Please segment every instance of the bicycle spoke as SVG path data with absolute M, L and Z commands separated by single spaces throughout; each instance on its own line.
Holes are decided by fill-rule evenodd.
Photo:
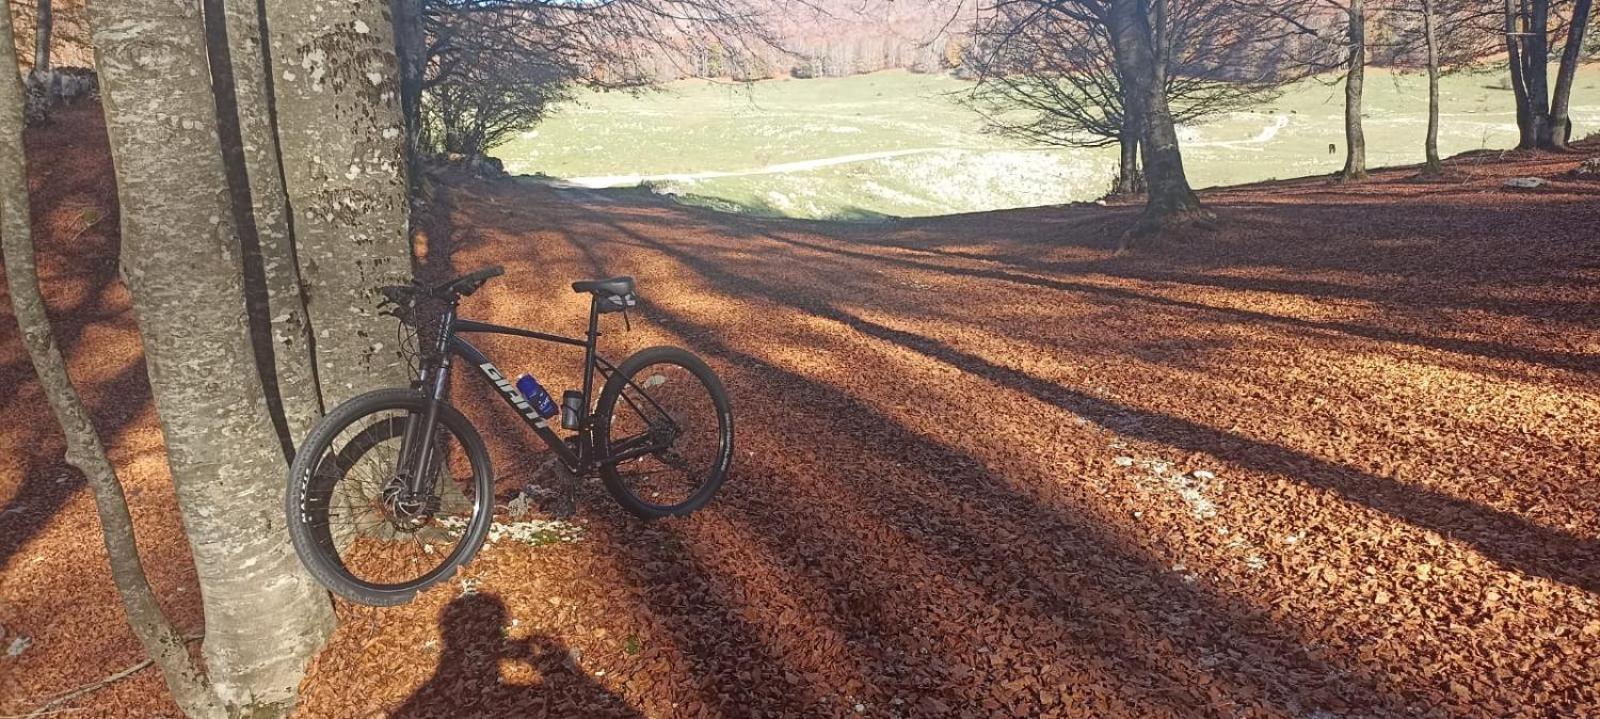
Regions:
M 470 481 L 459 484 L 446 471 L 455 456 L 466 458 L 460 440 L 442 423 L 437 427 L 432 455 L 420 484 L 432 490 L 425 496 L 411 497 L 406 464 L 417 456 L 402 446 L 410 412 L 399 409 L 375 413 L 353 422 L 326 445 L 305 494 L 322 512 L 312 523 L 321 529 L 345 571 L 358 580 L 378 585 L 404 585 L 428 575 L 450 560 L 465 533 L 439 529 L 439 519 L 451 515 L 469 527 L 480 504 L 472 498 L 471 464 L 464 460 Z M 453 513 L 429 508 L 442 506 L 436 496 L 446 491 L 462 497 Z
M 690 501 L 703 486 L 718 458 L 721 444 L 720 425 L 722 420 L 708 385 L 682 365 L 666 361 L 635 370 L 611 410 L 610 439 L 607 449 L 610 456 L 628 458 L 612 469 L 620 486 L 644 505 L 667 510 Z

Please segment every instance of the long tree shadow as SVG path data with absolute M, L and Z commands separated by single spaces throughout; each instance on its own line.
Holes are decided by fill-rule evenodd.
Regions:
M 674 638 L 703 684 L 701 698 L 764 714 L 782 714 L 800 695 L 816 715 L 848 714 L 852 705 L 906 706 L 911 716 L 944 714 L 970 706 L 1006 707 L 1022 715 L 1039 714 L 1058 701 L 1086 702 L 1122 713 L 1228 717 L 1254 705 L 1289 713 L 1348 700 L 1397 710 L 1400 703 L 1373 679 L 1310 658 L 1269 617 L 1184 583 L 1151 558 L 1108 535 L 1093 519 L 1047 504 L 994 477 L 977 458 L 904 428 L 859 398 L 734 349 L 710 330 L 647 300 L 642 312 L 650 321 L 757 380 L 735 394 L 747 402 L 830 408 L 823 419 L 801 408 L 781 431 L 821 438 L 831 456 L 857 456 L 892 446 L 894 455 L 948 470 L 930 479 L 941 491 L 882 473 L 867 481 L 841 475 L 863 507 L 831 507 L 827 497 L 788 482 L 743 480 L 795 473 L 791 458 L 749 457 L 714 513 L 731 521 L 789 576 L 782 586 L 786 603 L 801 604 L 813 634 L 841 636 L 847 657 L 822 669 L 804 661 L 817 640 L 773 635 L 745 618 L 760 590 L 723 587 L 739 578 L 719 575 L 692 543 L 669 525 L 633 533 L 613 547 L 654 613 L 669 618 Z M 989 667 L 982 642 L 1004 642 L 1008 631 L 991 627 L 987 639 L 969 634 L 989 606 L 1052 658 L 1038 666 Z M 597 274 L 607 274 L 606 262 L 591 243 L 566 239 Z M 1141 632 L 1182 631 L 1182 651 L 1149 641 Z M 1018 696 L 1001 685 L 1032 680 L 1062 685 Z M 1252 664 L 1216 660 L 1235 655 L 1277 663 L 1285 670 L 1275 676 Z M 895 545 L 912 549 L 893 560 L 883 554 Z M 938 498 L 965 496 L 958 511 Z M 942 577 L 941 587 L 918 586 L 925 577 Z M 1117 667 L 1110 686 L 1100 662 Z M 761 426 L 746 432 L 773 433 L 778 428 Z M 896 540 L 877 545 L 861 535 Z M 758 396 L 782 387 L 782 398 Z M 1106 580 L 1121 584 L 1122 593 L 1107 589 Z M 952 631 L 950 617 L 967 626 Z
M 1226 316 L 1242 321 L 1319 332 L 1332 332 L 1377 341 L 1402 343 L 1417 347 L 1491 359 L 1509 359 L 1561 370 L 1600 372 L 1600 356 L 1511 346 L 1493 342 L 1437 337 L 1341 321 L 1310 320 L 1239 308 L 1224 307 L 1119 288 L 1017 273 L 1006 270 L 954 267 L 883 255 L 831 247 L 767 233 L 765 239 L 815 252 L 836 254 L 863 260 L 933 272 L 995 280 L 1047 289 L 1091 295 Z
M 491 594 L 470 594 L 455 599 L 442 610 L 440 622 L 444 643 L 434 675 L 388 716 L 398 719 L 428 719 L 439 717 L 631 718 L 643 716 L 584 674 L 568 648 L 554 638 L 538 634 L 525 638 L 510 638 L 509 615 L 503 602 Z M 532 667 L 541 677 L 535 684 L 509 684 L 502 673 L 501 662 L 520 662 Z
M 1570 202 L 1555 206 L 1479 208 L 1422 204 L 1411 205 L 1377 236 L 1354 239 L 1328 233 L 1345 219 L 1348 208 L 1341 205 L 1253 205 L 1229 202 L 1230 222 L 1271 241 L 1257 241 L 1231 248 L 1173 246 L 1157 256 L 1052 260 L 1016 251 L 979 251 L 943 246 L 954 242 L 941 234 L 909 232 L 876 240 L 874 244 L 928 256 L 975 261 L 1031 272 L 1059 275 L 1099 274 L 1110 277 L 1242 291 L 1259 291 L 1321 299 L 1338 299 L 1394 305 L 1408 309 L 1479 310 L 1532 319 L 1551 319 L 1591 327 L 1600 326 L 1593 301 L 1555 296 L 1496 296 L 1494 286 L 1510 284 L 1533 288 L 1584 264 L 1581 244 L 1574 246 L 1574 261 L 1557 266 L 1520 257 L 1515 274 L 1508 272 L 1502 250 L 1522 251 L 1527 227 L 1568 228 L 1566 237 L 1542 237 L 1541 242 L 1588 240 L 1580 229 L 1593 222 L 1593 202 Z M 1390 278 L 1405 276 L 1407 280 L 1361 285 L 1303 277 L 1270 277 L 1270 273 L 1371 273 L 1375 253 L 1386 258 L 1381 268 Z M 1438 250 L 1419 254 L 1383 252 L 1384 240 L 1419 239 L 1439 244 Z M 1248 274 L 1212 274 L 1208 269 L 1247 270 Z M 1076 231 L 1067 244 L 1080 244 L 1085 233 Z M 1453 271 L 1443 275 L 1435 264 L 1443 262 Z M 1587 265 L 1596 265 L 1592 250 Z
M 1495 562 L 1529 575 L 1544 577 L 1592 593 L 1600 593 L 1600 542 L 1539 525 L 1518 516 L 1427 488 L 1409 485 L 1315 456 L 1159 412 L 1132 407 L 1089 395 L 958 349 L 940 341 L 865 320 L 822 301 L 781 293 L 747 276 L 731 272 L 704 259 L 615 224 L 612 229 L 684 264 L 727 292 L 737 292 L 831 320 L 1009 388 L 1023 392 L 1124 435 L 1192 452 L 1202 452 L 1259 472 L 1276 475 L 1329 491 L 1418 527 L 1464 540 Z
M 1157 561 L 1106 531 L 1098 521 L 1027 493 L 1001 479 L 974 456 L 909 430 L 851 394 L 734 349 L 705 327 L 648 302 L 644 313 L 653 322 L 681 336 L 698 337 L 695 347 L 760 379 L 749 394 L 799 407 L 828 408 L 822 417 L 800 409 L 785 427 L 746 430 L 821 437 L 828 457 L 885 454 L 940 473 L 912 482 L 886 471 L 866 477 L 851 469 L 831 470 L 860 504 L 841 507 L 829 502 L 826 489 L 768 480 L 733 485 L 722 515 L 747 527 L 744 534 L 788 565 L 795 578 L 785 587 L 792 594 L 809 582 L 827 614 L 810 618 L 836 627 L 863 666 L 865 693 L 880 704 L 904 697 L 915 715 L 996 701 L 1023 715 L 1042 713 L 1057 697 L 1047 692 L 1019 698 L 1001 685 L 1035 678 L 1062 683 L 1061 696 L 1105 703 L 1105 708 L 1142 714 L 1156 707 L 1171 716 L 1236 716 L 1248 706 L 1289 713 L 1346 700 L 1397 711 L 1401 701 L 1383 689 L 1383 677 L 1367 677 L 1307 656 L 1298 639 L 1263 613 L 1184 582 Z M 1043 655 L 1041 667 L 993 666 L 982 643 L 1009 644 L 1008 636 L 1020 636 Z M 794 458 L 758 457 L 744 477 L 808 476 L 812 469 L 792 466 Z M 1165 632 L 1171 642 L 1150 642 L 1149 637 Z M 1273 663 L 1278 671 L 1265 673 L 1257 662 Z M 929 576 L 943 580 L 937 588 L 923 584 Z M 814 471 L 829 472 L 827 459 Z
M 54 425 L 28 429 L 8 427 L 6 432 L 28 433 L 35 438 L 27 444 L 34 450 L 18 457 L 20 483 L 17 490 L 0 510 L 0 568 L 5 567 L 29 542 L 49 525 L 56 516 L 87 483 L 81 471 L 67 463 L 59 450 L 46 457 L 43 451 L 46 447 L 59 447 L 59 434 Z M 144 361 L 137 361 L 112 376 L 94 378 L 95 391 L 115 395 L 114 399 L 90 409 L 101 437 L 116 438 L 136 420 L 149 399 Z M 125 401 L 133 406 L 113 406 Z M 48 417 L 49 409 L 39 408 Z
M 619 531 L 608 548 L 634 585 L 633 599 L 663 621 L 697 681 L 695 706 L 735 715 L 852 715 L 850 704 L 826 703 L 842 690 L 875 707 L 904 706 L 902 716 L 955 716 L 959 711 L 1047 715 L 1046 695 L 1013 688 L 1055 684 L 1082 709 L 1104 715 L 1242 716 L 1246 715 L 1407 714 L 1429 709 L 1434 673 L 1409 671 L 1405 685 L 1386 675 L 1387 662 L 1334 651 L 1262 605 L 1190 582 L 1095 515 L 1003 475 L 1019 467 L 995 467 L 877 409 L 872 399 L 779 365 L 745 342 L 733 344 L 716 329 L 647 301 L 644 317 L 725 366 L 746 435 L 771 451 L 739 459 L 734 478 L 703 518 Z M 1546 552 L 1575 538 L 1503 513 L 1244 436 L 1087 395 L 919 335 L 866 320 L 829 301 L 830 291 L 739 267 L 750 246 L 692 246 L 651 240 L 615 221 L 592 224 L 592 236 L 563 236 L 598 275 L 606 274 L 606 248 L 632 245 L 692 270 L 733 301 L 722 312 L 773 305 L 842 324 L 862 334 L 1027 394 L 1131 437 L 1213 454 L 1255 470 L 1307 482 L 1428 529 L 1452 534 L 1514 569 L 1538 567 L 1593 592 L 1593 577 L 1580 571 L 1592 545 L 1552 559 Z M 984 644 L 1021 640 L 1027 659 L 1000 661 Z M 838 278 L 845 291 L 871 296 L 870 276 Z M 1353 626 L 1341 641 L 1347 649 L 1371 640 Z M 695 543 L 732 528 L 736 540 Z M 812 262 L 805 273 L 826 274 L 829 266 Z

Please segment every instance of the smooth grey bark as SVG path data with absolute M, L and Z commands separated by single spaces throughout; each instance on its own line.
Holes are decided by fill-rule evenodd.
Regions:
M 1592 10 L 1592 0 L 1575 0 L 1569 22 L 1567 39 L 1564 47 L 1552 100 L 1551 116 L 1552 134 L 1552 147 L 1565 150 L 1572 138 L 1572 124 L 1569 112 L 1571 95 L 1577 67 L 1582 57 L 1582 49 Z
M 36 4 L 35 27 L 35 45 L 32 72 L 41 78 L 48 74 L 51 68 L 51 45 L 53 25 L 53 11 L 52 0 L 38 0 Z M 6 47 L 15 47 L 14 43 Z
M 1549 0 L 1505 0 L 1505 31 L 1519 126 L 1519 149 L 1526 150 L 1553 147 L 1553 134 L 1548 77 L 1549 46 L 1548 42 Z
M 317 367 L 323 401 L 331 408 L 361 392 L 408 383 L 410 373 L 395 344 L 393 320 L 376 315 L 380 287 L 410 281 L 409 188 L 406 176 L 405 123 L 401 113 L 397 59 L 387 0 L 326 3 L 319 0 L 272 0 L 266 7 L 280 148 L 301 276 L 308 287 L 307 306 L 315 332 Z
M 1155 33 L 1142 0 L 1113 0 L 1109 5 L 1106 18 L 1126 95 L 1126 104 L 1141 120 L 1141 147 L 1147 202 L 1142 217 L 1128 237 L 1143 235 L 1161 228 L 1190 221 L 1209 221 L 1212 215 L 1202 208 L 1186 177 L 1174 121 L 1167 100 L 1162 70 L 1157 63 L 1157 51 L 1152 42 Z
M 1119 169 L 1117 179 L 1112 191 L 1113 195 L 1129 196 L 1138 194 L 1144 191 L 1142 172 L 1139 161 L 1139 145 L 1140 125 L 1136 115 L 1125 108 L 1121 132 L 1118 138 L 1119 156 Z
M 65 437 L 67 462 L 83 472 L 93 495 L 113 579 L 130 626 L 146 652 L 159 668 L 176 703 L 191 717 L 221 717 L 221 707 L 215 700 L 205 678 L 190 659 L 182 637 L 165 614 L 148 582 L 137 548 L 133 524 L 124 492 L 85 407 L 71 382 L 64 359 L 57 348 L 40 289 L 31 232 L 26 163 L 23 140 L 23 90 L 15 54 L 0 51 L 0 255 L 4 261 L 8 293 L 27 350 L 44 393 Z M 0 8 L 0 47 L 14 47 L 14 33 L 8 8 Z
M 1423 0 L 1424 34 L 1427 55 L 1428 87 L 1429 99 L 1427 128 L 1425 140 L 1425 162 L 1422 174 L 1426 176 L 1436 176 L 1442 174 L 1443 169 L 1438 150 L 1438 133 L 1440 118 L 1440 54 L 1437 35 L 1437 17 L 1434 0 Z
M 244 187 L 235 194 L 237 222 L 247 258 L 254 260 L 258 284 L 265 301 L 261 319 L 268 329 L 267 346 L 256 350 L 266 356 L 264 380 L 272 382 L 268 401 L 277 400 L 291 448 L 305 437 L 324 411 L 316 373 L 312 329 L 304 300 L 283 181 L 260 12 L 257 0 L 206 0 L 207 12 L 220 10 L 224 37 L 212 39 L 213 61 L 228 65 L 214 72 L 214 86 L 232 102 L 218 102 L 219 112 L 225 107 L 232 113 L 222 112 L 223 127 L 236 130 L 242 165 L 235 174 L 244 176 Z
M 328 595 L 304 572 L 289 543 L 281 503 L 287 465 L 273 435 L 246 328 L 239 322 L 245 307 L 241 257 L 232 222 L 218 138 L 199 3 L 164 0 L 91 0 L 88 6 L 122 214 L 122 275 L 131 293 L 180 510 L 198 574 L 206 625 L 203 655 L 214 695 L 232 713 L 281 713 L 290 707 L 307 663 L 331 631 L 333 618 Z
M 1548 0 L 1528 0 L 1528 8 L 1526 32 L 1523 36 L 1524 48 L 1523 56 L 1524 74 L 1535 146 L 1539 148 L 1550 147 L 1552 130 L 1550 114 L 1548 73 L 1549 59 L 1548 25 L 1550 4 Z
M 1349 52 L 1345 88 L 1344 126 L 1346 138 L 1347 156 L 1345 165 L 1340 176 L 1343 181 L 1359 181 L 1367 178 L 1365 143 L 1361 114 L 1363 100 L 1364 74 L 1366 59 L 1365 9 L 1363 0 L 1350 0 L 1347 10 Z
M 1522 16 L 1519 0 L 1504 0 L 1504 30 L 1510 76 L 1516 110 L 1516 115 L 1519 132 L 1519 140 L 1518 149 L 1532 149 L 1537 143 L 1534 121 L 1531 112 L 1520 35 Z
M 406 153 L 409 173 L 414 183 L 420 178 L 420 160 L 421 108 L 427 50 L 424 23 L 424 0 L 392 0 L 400 83 L 400 92 L 406 129 Z

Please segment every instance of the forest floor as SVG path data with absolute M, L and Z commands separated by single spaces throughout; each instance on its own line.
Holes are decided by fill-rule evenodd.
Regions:
M 498 262 L 510 271 L 464 305 L 470 317 L 576 331 L 586 304 L 564 287 L 573 278 L 632 273 L 645 301 L 628 332 L 608 321 L 610 355 L 668 342 L 703 353 L 731 388 L 737 424 L 736 468 L 720 496 L 698 516 L 646 525 L 626 517 L 594 486 L 584 489 L 575 542 L 490 545 L 460 578 L 399 609 L 340 606 L 341 627 L 306 679 L 301 717 L 624 716 L 1499 717 L 1600 715 L 1600 303 L 1600 183 L 1566 178 L 1582 156 L 1487 154 L 1456 159 L 1463 182 L 1425 185 L 1398 168 L 1351 187 L 1312 178 L 1208 191 L 1222 229 L 1123 257 L 1110 252 L 1136 207 L 1067 206 L 868 224 L 749 219 L 623 193 L 582 205 L 555 189 L 454 176 L 439 185 L 428 264 L 466 269 Z M 126 483 L 152 582 L 185 632 L 201 631 L 200 611 L 126 292 L 118 280 L 114 186 L 97 111 L 79 108 L 29 139 L 43 274 L 61 344 Z M 0 715 L 24 713 L 50 696 L 124 669 L 144 658 L 121 616 L 83 478 L 61 463 L 61 442 L 10 319 L 4 320 L 0 355 Z M 176 715 L 156 672 L 147 669 L 66 706 L 74 717 Z M 571 386 L 577 357 L 507 344 L 487 347 L 511 371 L 532 370 L 550 387 Z M 539 464 L 531 437 L 507 430 L 491 433 L 496 468 L 510 476 Z M 458 396 L 514 427 L 476 386 Z M 1537 191 L 1502 189 L 1516 175 L 1551 179 Z

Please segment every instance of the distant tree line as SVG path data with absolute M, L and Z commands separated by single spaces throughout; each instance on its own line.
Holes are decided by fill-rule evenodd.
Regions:
M 1120 145 L 1121 163 L 1114 193 L 1147 192 L 1146 211 L 1124 243 L 1165 227 L 1212 221 L 1186 182 L 1176 124 L 1253 106 L 1287 83 L 1317 74 L 1339 72 L 1345 92 L 1345 165 L 1338 179 L 1358 182 L 1367 176 L 1362 110 L 1365 69 L 1372 62 L 1426 70 L 1430 83 L 1423 175 L 1438 176 L 1445 170 L 1438 154 L 1440 73 L 1500 59 L 1506 61 L 1523 149 L 1564 149 L 1573 135 L 1569 107 L 1577 67 L 1583 60 L 1593 0 L 989 0 L 982 8 L 962 67 L 979 81 L 966 101 L 985 116 L 991 130 L 1045 144 L 1068 146 Z M 1552 58 L 1560 59 L 1553 82 L 1548 76 Z

